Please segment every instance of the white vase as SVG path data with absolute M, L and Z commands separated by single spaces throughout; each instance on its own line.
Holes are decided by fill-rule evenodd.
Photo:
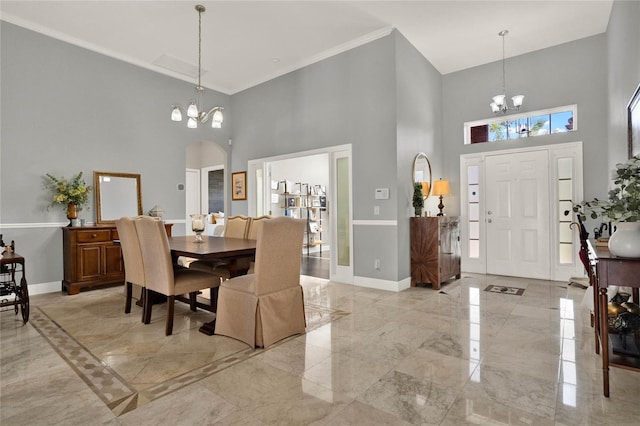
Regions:
M 640 222 L 621 222 L 616 224 L 616 230 L 609 239 L 608 243 L 609 251 L 616 256 L 628 258 L 640 258 Z

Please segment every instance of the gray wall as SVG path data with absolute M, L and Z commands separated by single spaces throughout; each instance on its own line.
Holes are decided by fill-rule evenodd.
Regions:
M 492 117 L 489 106 L 492 96 L 501 92 L 502 80 L 502 62 L 500 61 L 445 75 L 443 79 L 443 109 L 444 178 L 451 180 L 452 196 L 446 198 L 446 210 L 459 214 L 459 155 L 480 152 L 579 141 L 583 141 L 584 165 L 584 195 L 589 198 L 606 192 L 608 175 L 607 152 L 607 88 L 606 35 L 602 34 L 508 59 L 506 63 L 506 77 L 507 95 L 525 94 L 523 112 L 574 104 L 578 106 L 578 131 L 517 140 L 467 145 L 463 143 L 463 123 Z
M 441 176 L 443 167 L 442 120 L 442 75 L 399 33 L 396 38 L 397 138 L 397 167 L 398 197 L 397 204 L 398 216 L 397 239 L 398 279 L 410 277 L 409 222 L 408 217 L 415 215 L 412 205 L 413 185 L 412 169 L 414 158 L 419 151 L 427 154 L 432 168 L 433 181 Z M 429 197 L 424 210 L 430 210 L 435 216 L 437 201 L 436 197 Z
M 161 204 L 168 220 L 184 220 L 184 193 L 176 191 L 176 183 L 183 183 L 186 147 L 193 142 L 214 141 L 230 154 L 227 172 L 246 170 L 248 160 L 344 144 L 353 144 L 354 220 L 398 220 L 397 226 L 357 226 L 355 230 L 355 275 L 396 281 L 408 277 L 408 228 L 411 162 L 416 152 L 425 151 L 431 159 L 434 177 L 450 179 L 455 193 L 444 202 L 449 215 L 459 213 L 458 183 L 460 154 L 522 146 L 519 141 L 463 146 L 463 122 L 490 117 L 488 102 L 501 86 L 501 65 L 500 61 L 442 77 L 398 32 L 229 97 L 207 90 L 204 102 L 225 107 L 225 128 L 189 130 L 169 120 L 169 104 L 188 101 L 194 86 L 0 21 L 1 75 L 0 223 L 6 240 L 16 239 L 18 252 L 28 257 L 28 279 L 32 284 L 62 280 L 61 232 L 58 225 L 66 222 L 62 208 L 46 209 L 49 196 L 42 188 L 42 176 L 48 172 L 66 177 L 82 170 L 90 181 L 93 170 L 141 173 L 144 210 Z M 607 33 L 507 60 L 507 90 L 525 94 L 525 111 L 578 103 L 579 131 L 526 141 L 531 144 L 548 144 L 582 140 L 585 154 L 585 198 L 606 194 L 610 168 L 626 157 L 626 104 L 640 78 L 640 4 L 616 1 Z M 374 200 L 374 188 L 389 187 L 392 195 L 389 201 Z M 229 214 L 247 212 L 247 202 L 232 202 Z M 373 270 L 373 258 L 383 259 L 382 271 Z M 96 215 L 93 209 L 80 215 L 92 221 Z M 373 205 L 380 205 L 380 216 L 373 216 Z M 429 199 L 428 208 L 434 209 L 437 200 Z
M 344 144 L 352 144 L 354 220 L 397 220 L 398 227 L 374 224 L 354 226 L 354 272 L 355 276 L 397 281 L 409 277 L 409 217 L 411 213 L 411 170 L 413 159 L 417 152 L 424 151 L 431 157 L 436 171 L 440 170 L 442 151 L 440 143 L 441 103 L 441 76 L 425 58 L 397 31 L 388 36 L 232 96 L 233 111 L 242 111 L 235 119 L 234 126 L 232 168 L 245 171 L 248 160 Z M 390 200 L 374 200 L 374 190 L 381 187 L 390 189 Z M 374 259 L 381 259 L 381 270 L 374 269 Z M 380 215 L 374 215 L 374 206 L 380 206 Z M 235 202 L 233 208 L 247 208 Z
M 232 151 L 232 171 L 246 170 L 248 160 L 345 144 L 352 144 L 353 183 L 353 216 L 355 220 L 378 219 L 388 220 L 397 218 L 396 164 L 392 159 L 396 158 L 395 47 L 395 33 L 236 94 L 232 98 L 233 111 L 242 111 L 235 117 Z M 388 230 L 370 226 L 357 226 L 354 232 L 354 274 L 392 280 L 397 280 L 397 268 L 385 266 L 374 275 L 369 273 L 364 265 L 373 265 L 374 258 L 395 260 L 398 256 L 395 231 L 382 235 L 378 234 Z M 381 212 L 379 216 L 373 216 L 374 190 L 379 187 L 391 187 L 391 199 L 379 203 Z M 233 202 L 233 212 L 247 212 L 246 202 Z M 371 244 L 365 237 L 375 238 L 377 242 L 384 240 L 385 244 Z
M 197 141 L 211 140 L 227 150 L 233 113 L 226 114 L 223 129 L 200 128 L 194 131 L 186 129 L 186 124 L 169 121 L 170 105 L 177 102 L 186 103 L 194 93 L 194 85 L 150 71 L 41 35 L 0 20 L 1 76 L 1 97 L 0 222 L 5 239 L 16 240 L 17 251 L 27 259 L 27 279 L 32 284 L 62 280 L 62 233 L 58 225 L 68 222 L 61 206 L 46 210 L 51 195 L 42 188 L 44 173 L 68 177 L 80 171 L 84 172 L 88 184 L 92 182 L 93 170 L 140 173 L 145 213 L 156 204 L 164 207 L 166 220 L 185 220 L 184 192 L 176 190 L 177 183 L 183 183 L 187 145 Z M 230 96 L 207 90 L 204 95 L 206 104 L 223 106 L 230 113 Z M 95 221 L 93 196 L 90 210 L 81 212 L 80 217 Z
M 614 170 L 615 164 L 627 160 L 627 116 L 626 107 L 635 90 L 640 84 L 640 2 L 634 1 L 614 1 L 607 32 L 608 64 L 609 147 L 608 170 Z

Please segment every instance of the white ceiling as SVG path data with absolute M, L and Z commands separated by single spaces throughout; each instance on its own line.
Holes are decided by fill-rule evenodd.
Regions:
M 542 1 L 537 0 L 483 1 L 217 1 L 163 1 L 153 0 L 131 1 L 61 1 L 1 0 L 0 19 L 145 67 L 192 82 L 197 82 L 198 15 L 194 5 L 203 3 L 207 10 L 202 16 L 202 85 L 230 95 L 291 71 L 383 36 L 396 27 L 443 75 L 502 59 L 502 40 L 497 33 L 504 28 L 510 31 L 505 40 L 507 58 L 605 32 L 613 1 L 588 0 Z

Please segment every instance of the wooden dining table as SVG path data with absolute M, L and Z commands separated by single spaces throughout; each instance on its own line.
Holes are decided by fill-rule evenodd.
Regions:
M 197 260 L 208 261 L 217 260 L 224 261 L 228 268 L 230 277 L 233 277 L 246 274 L 250 265 L 250 261 L 255 258 L 256 246 L 256 240 L 206 236 L 202 236 L 203 241 L 199 243 L 195 242 L 195 236 L 181 236 L 169 237 L 169 243 L 172 256 L 175 260 L 180 256 L 184 256 L 199 259 Z M 215 316 L 214 319 L 200 327 L 199 331 L 208 335 L 213 335 L 215 328 Z

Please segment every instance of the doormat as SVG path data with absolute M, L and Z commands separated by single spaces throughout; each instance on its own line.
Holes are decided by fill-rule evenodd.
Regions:
M 523 294 L 525 290 L 526 289 L 514 287 L 500 286 L 494 285 L 490 285 L 485 288 L 485 291 L 496 293 L 506 294 L 519 296 Z

